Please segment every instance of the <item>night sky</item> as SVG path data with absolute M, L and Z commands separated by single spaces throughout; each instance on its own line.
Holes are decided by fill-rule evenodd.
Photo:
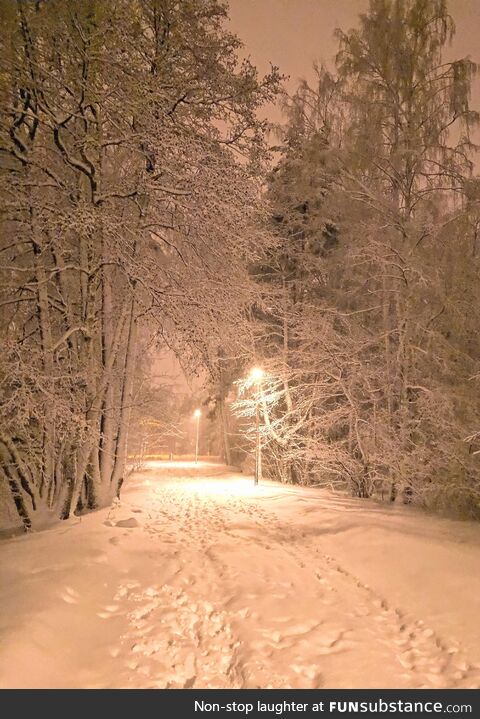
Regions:
M 230 0 L 231 27 L 244 42 L 246 53 L 262 72 L 268 71 L 269 61 L 279 66 L 283 73 L 290 76 L 287 88 L 292 91 L 300 78 L 312 78 L 312 62 L 319 61 L 330 65 L 336 52 L 337 42 L 333 35 L 335 29 L 339 27 L 344 31 L 356 25 L 358 15 L 368 7 L 368 0 Z M 472 60 L 480 63 L 480 0 L 450 0 L 448 6 L 457 27 L 457 32 L 446 60 L 469 55 Z M 476 80 L 472 100 L 472 108 L 480 108 L 480 76 Z M 277 121 L 281 117 L 277 108 L 271 108 L 270 119 Z

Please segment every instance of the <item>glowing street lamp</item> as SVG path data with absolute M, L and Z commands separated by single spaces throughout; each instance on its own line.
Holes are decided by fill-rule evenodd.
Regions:
M 251 369 L 250 374 L 250 378 L 252 382 L 259 383 L 263 377 L 264 375 L 264 370 L 259 367 L 255 367 Z
M 196 421 L 196 434 L 195 457 L 195 464 L 198 464 L 198 460 L 199 438 L 199 425 L 201 414 L 201 413 L 200 409 L 196 409 L 194 412 L 193 416 Z
M 256 428 L 256 440 L 255 463 L 255 467 L 254 484 L 257 485 L 262 478 L 262 456 L 261 447 L 260 428 L 259 405 L 258 399 L 255 404 Z M 261 386 L 262 379 L 265 373 L 263 369 L 259 367 L 254 367 L 250 372 L 249 378 L 251 382 L 257 385 L 260 395 L 262 391 L 262 384 Z

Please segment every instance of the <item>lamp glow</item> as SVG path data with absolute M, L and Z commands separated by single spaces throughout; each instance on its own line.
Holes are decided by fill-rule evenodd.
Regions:
M 255 382 L 260 382 L 264 375 L 264 371 L 262 368 L 258 367 L 254 367 L 250 372 L 250 379 Z

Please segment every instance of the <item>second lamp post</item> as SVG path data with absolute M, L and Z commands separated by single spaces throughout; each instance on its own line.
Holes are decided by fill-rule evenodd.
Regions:
M 201 413 L 200 409 L 196 409 L 194 412 L 194 418 L 196 421 L 196 432 L 195 455 L 195 464 L 198 464 L 199 439 L 199 425 Z
M 254 484 L 257 485 L 262 479 L 262 454 L 260 428 L 260 409 L 259 405 L 262 391 L 261 383 L 265 372 L 260 367 L 254 367 L 250 373 L 250 378 L 253 383 L 257 385 L 258 391 L 258 396 L 255 402 L 256 439 L 255 456 L 255 467 Z

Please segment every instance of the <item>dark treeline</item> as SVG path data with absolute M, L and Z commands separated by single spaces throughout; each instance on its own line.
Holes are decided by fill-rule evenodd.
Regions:
M 264 305 L 256 313 L 257 360 L 267 369 L 262 388 L 240 400 L 239 410 L 248 416 L 253 400 L 263 403 L 263 440 L 270 470 L 286 481 L 348 487 L 356 497 L 380 496 L 477 517 L 480 512 L 479 413 L 480 299 L 479 183 L 473 175 L 474 144 L 470 134 L 479 117 L 469 106 L 470 85 L 476 66 L 467 58 L 448 63 L 443 55 L 455 29 L 444 0 L 371 0 L 369 11 L 360 17 L 358 30 L 339 32 L 335 73 L 316 67 L 316 85 L 303 84 L 285 103 L 287 122 L 282 134 L 281 158 L 267 181 L 273 231 L 280 242 L 267 263 L 256 268 L 255 275 L 264 292 Z

